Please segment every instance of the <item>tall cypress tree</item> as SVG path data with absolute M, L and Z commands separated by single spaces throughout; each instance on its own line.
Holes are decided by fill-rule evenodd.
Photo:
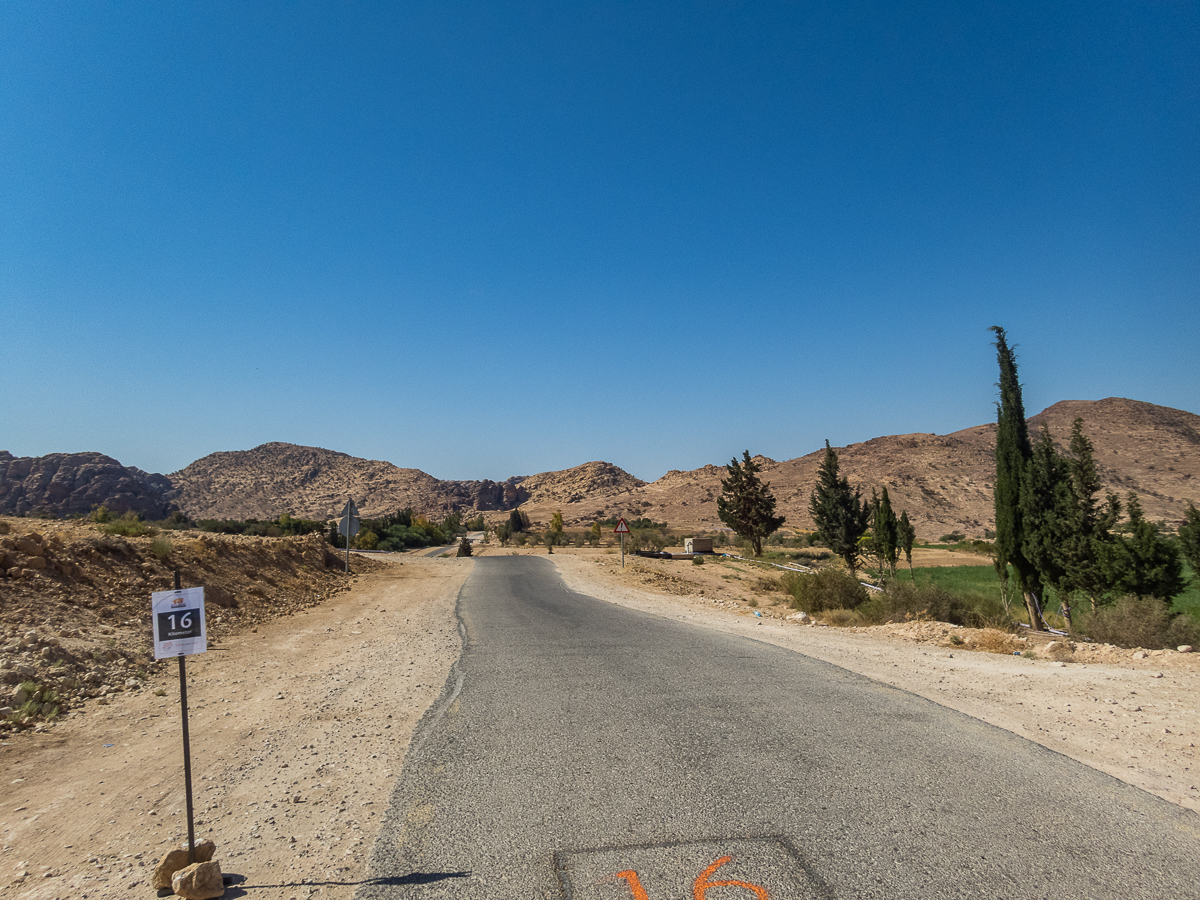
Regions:
M 1065 460 L 1069 476 L 1071 503 L 1069 511 L 1069 527 L 1059 547 L 1063 575 L 1058 586 L 1061 594 L 1081 593 L 1088 597 L 1094 610 L 1097 604 L 1113 588 L 1102 561 L 1109 555 L 1114 539 L 1111 533 L 1119 518 L 1121 505 L 1115 494 L 1108 492 L 1106 501 L 1102 506 L 1095 497 L 1102 486 L 1093 456 L 1094 446 L 1083 431 L 1083 420 L 1078 416 L 1073 422 L 1069 455 Z
M 912 551 L 915 540 L 915 528 L 911 523 L 905 509 L 901 514 L 898 526 L 898 536 L 900 545 L 903 550 L 910 569 L 910 577 L 915 585 L 915 575 L 912 564 Z
M 998 413 L 995 457 L 996 469 L 994 496 L 997 549 L 1012 566 L 1028 612 L 1031 628 L 1041 630 L 1042 622 L 1035 597 L 1041 594 L 1042 584 L 1037 568 L 1025 554 L 1025 525 L 1021 507 L 1021 497 L 1026 468 L 1033 456 L 1014 355 L 1007 343 L 1005 331 L 1001 326 L 992 326 L 990 330 L 996 335 L 995 344 L 1000 372 Z
M 1040 438 L 1024 471 L 1020 501 L 1023 531 L 1022 544 L 1024 554 L 1037 571 L 1041 582 L 1056 588 L 1062 601 L 1063 614 L 1069 626 L 1071 621 L 1069 604 L 1063 582 L 1065 575 L 1063 548 L 1072 535 L 1072 515 L 1073 505 L 1066 462 L 1056 449 L 1048 430 L 1044 426 Z
M 866 531 L 871 517 L 871 505 L 862 502 L 860 491 L 851 489 L 847 478 L 840 477 L 838 458 L 826 439 L 826 453 L 819 470 L 817 483 L 810 497 L 809 511 L 817 527 L 817 533 L 835 554 L 841 557 L 853 575 L 860 562 L 859 540 Z
M 722 494 L 716 502 L 719 518 L 737 534 L 750 540 L 756 557 L 761 556 L 763 539 L 769 536 L 785 522 L 785 518 L 773 516 L 776 501 L 767 484 L 758 477 L 761 467 L 754 461 L 746 450 L 741 464 L 735 457 L 727 467 L 728 478 L 721 480 Z
M 899 523 L 894 513 L 886 486 L 883 486 L 881 495 L 873 498 L 873 512 L 872 543 L 874 552 L 880 563 L 881 573 L 885 566 L 893 578 L 895 576 L 898 558 L 899 534 Z

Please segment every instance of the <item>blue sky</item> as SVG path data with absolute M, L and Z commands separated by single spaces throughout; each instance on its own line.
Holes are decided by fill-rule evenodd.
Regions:
M 0 4 L 0 447 L 20 456 L 95 449 L 150 471 L 172 472 L 207 453 L 287 440 L 422 469 L 441 479 L 506 478 L 606 459 L 645 479 L 757 452 L 781 460 L 887 433 L 953 431 L 993 419 L 997 368 L 987 326 L 1003 324 L 1016 347 L 1030 413 L 1059 400 L 1124 396 L 1200 413 L 1200 3 L 977 3 L 322 3 L 86 4 L 37 1 Z

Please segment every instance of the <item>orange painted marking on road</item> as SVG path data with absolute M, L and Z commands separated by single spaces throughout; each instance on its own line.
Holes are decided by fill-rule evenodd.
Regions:
M 616 878 L 625 879 L 629 884 L 634 900 L 649 900 L 647 893 L 641 884 L 637 871 L 629 870 L 616 873 Z
M 732 856 L 722 856 L 704 870 L 694 883 L 693 890 L 694 900 L 706 900 L 706 893 L 709 888 L 726 886 L 743 888 L 752 892 L 758 900 L 768 900 L 768 892 L 765 887 L 737 880 L 709 881 L 710 877 L 720 868 L 732 860 Z

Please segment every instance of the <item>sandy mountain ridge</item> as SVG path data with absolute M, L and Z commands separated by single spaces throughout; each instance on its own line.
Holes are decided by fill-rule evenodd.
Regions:
M 87 511 L 99 501 L 115 509 L 131 508 L 157 519 L 176 507 L 196 518 L 270 518 L 286 511 L 297 517 L 324 519 L 336 514 L 350 495 L 365 516 L 378 516 L 407 506 L 438 519 L 452 510 L 481 511 L 491 523 L 507 518 L 507 511 L 520 506 L 535 524 L 544 524 L 559 509 L 569 527 L 614 515 L 644 516 L 680 527 L 720 528 L 715 506 L 725 465 L 709 465 L 690 471 L 674 470 L 649 484 L 601 460 L 564 470 L 495 481 L 442 481 L 418 470 L 328 450 L 271 442 L 250 450 L 213 453 L 168 476 L 149 475 L 100 454 L 62 454 L 20 459 L 0 450 L 0 513 L 23 514 L 44 508 L 60 515 Z M 896 510 L 907 510 L 921 538 L 935 538 L 953 529 L 977 536 L 992 525 L 994 423 L 943 435 L 921 433 L 881 437 L 837 449 L 843 473 L 869 497 L 872 488 L 887 486 Z M 1136 490 L 1148 517 L 1173 523 L 1181 519 L 1188 501 L 1200 503 L 1200 415 L 1119 397 L 1096 401 L 1062 401 L 1029 419 L 1034 436 L 1045 425 L 1060 448 L 1065 448 L 1075 416 L 1083 417 L 1105 485 L 1121 495 Z M 824 448 L 782 463 L 757 456 L 789 527 L 812 528 L 807 508 Z

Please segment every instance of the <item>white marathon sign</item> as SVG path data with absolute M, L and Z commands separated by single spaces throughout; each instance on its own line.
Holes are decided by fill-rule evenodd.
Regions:
M 155 660 L 207 652 L 203 587 L 192 587 L 179 590 L 152 592 L 152 618 Z

